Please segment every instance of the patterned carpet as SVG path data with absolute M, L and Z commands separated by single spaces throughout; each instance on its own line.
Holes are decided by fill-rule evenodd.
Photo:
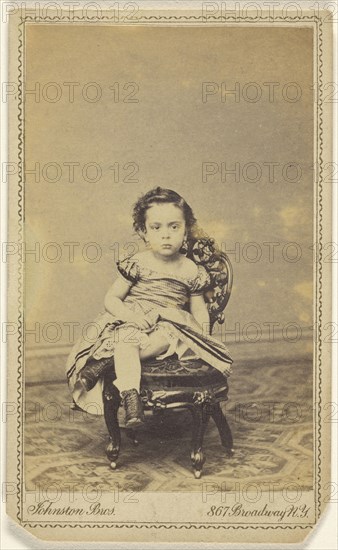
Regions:
M 191 418 L 188 412 L 166 412 L 162 425 L 157 415 L 148 414 L 146 424 L 139 432 L 140 445 L 136 447 L 122 432 L 122 447 L 117 470 L 111 470 L 105 455 L 107 435 L 103 417 L 91 416 L 80 411 L 70 411 L 70 397 L 66 383 L 58 376 L 44 383 L 31 376 L 26 386 L 25 465 L 26 489 L 35 490 L 38 484 L 43 487 L 56 482 L 65 489 L 71 484 L 75 491 L 88 484 L 102 491 L 116 489 L 117 483 L 120 491 L 200 491 L 202 482 L 214 482 L 230 490 L 254 482 L 264 489 L 266 483 L 274 483 L 276 488 L 295 482 L 304 489 L 312 487 L 312 356 L 299 354 L 297 359 L 286 358 L 255 361 L 243 359 L 237 362 L 236 369 L 230 380 L 229 402 L 224 407 L 234 438 L 235 455 L 231 458 L 226 457 L 220 444 L 217 429 L 211 419 L 205 437 L 204 448 L 207 457 L 201 480 L 194 479 L 190 463 Z M 50 372 L 57 366 L 60 373 L 66 360 L 64 355 L 46 356 L 41 355 L 27 359 L 26 372 L 46 372 L 46 364 Z

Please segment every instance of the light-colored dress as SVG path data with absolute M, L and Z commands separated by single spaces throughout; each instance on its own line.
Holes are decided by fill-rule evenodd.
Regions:
M 162 331 L 168 340 L 169 348 L 158 360 L 176 353 L 181 361 L 198 357 L 222 372 L 233 362 L 228 351 L 221 341 L 206 334 L 207 330 L 202 330 L 188 310 L 191 296 L 201 295 L 210 284 L 210 276 L 202 265 L 197 265 L 197 275 L 192 278 L 185 278 L 172 274 L 160 273 L 140 264 L 137 259 L 131 258 L 117 262 L 118 274 L 130 285 L 130 291 L 122 303 L 136 313 L 144 315 L 154 315 L 155 325 L 147 331 L 138 329 L 107 312 L 100 313 L 87 331 L 85 337 L 76 342 L 67 360 L 67 376 L 70 389 L 78 406 L 94 414 L 103 414 L 102 400 L 103 380 L 100 379 L 92 390 L 84 392 L 77 383 L 79 374 L 89 357 L 96 359 L 108 358 L 114 356 L 114 348 L 121 335 L 121 331 L 132 327 L 132 337 L 137 339 L 141 349 L 147 347 L 150 333 L 156 330 Z

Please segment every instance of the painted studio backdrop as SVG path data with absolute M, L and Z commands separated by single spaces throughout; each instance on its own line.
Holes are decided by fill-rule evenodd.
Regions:
M 232 353 L 236 360 L 236 339 L 243 343 L 269 339 L 269 330 L 287 336 L 271 341 L 272 347 L 292 351 L 292 339 L 298 340 L 312 326 L 313 190 L 313 146 L 312 33 L 311 29 L 209 28 L 174 28 L 67 26 L 59 25 L 28 26 L 26 39 L 25 150 L 25 207 L 27 251 L 36 251 L 26 255 L 26 331 L 27 348 L 70 346 L 85 324 L 91 322 L 103 307 L 103 298 L 116 273 L 114 261 L 142 244 L 132 230 L 131 208 L 138 196 L 156 185 L 172 188 L 184 196 L 191 205 L 200 225 L 228 253 L 234 268 L 234 288 L 220 335 L 232 341 Z M 312 343 L 310 338 L 303 345 L 311 350 Z

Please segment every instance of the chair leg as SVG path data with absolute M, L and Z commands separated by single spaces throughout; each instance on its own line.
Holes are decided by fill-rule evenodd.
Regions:
M 110 465 L 112 469 L 116 469 L 117 465 L 117 460 L 119 455 L 121 438 L 120 430 L 118 420 L 118 411 L 120 404 L 120 396 L 116 387 L 112 383 L 108 391 L 103 390 L 104 416 L 109 435 L 109 442 L 106 448 L 106 454 L 111 464 Z
M 216 403 L 212 408 L 211 415 L 218 429 L 222 445 L 225 449 L 228 456 L 230 457 L 234 454 L 232 433 L 226 418 L 221 408 L 220 403 Z
M 195 477 L 198 480 L 201 476 L 203 467 L 205 460 L 205 456 L 202 450 L 204 435 L 211 413 L 209 404 L 199 403 L 200 404 L 195 404 L 190 408 L 193 418 L 193 430 L 191 448 L 191 459 Z
M 136 431 L 133 429 L 127 428 L 126 430 L 126 434 L 129 439 L 131 440 L 135 447 L 139 445 L 139 441 L 136 435 Z

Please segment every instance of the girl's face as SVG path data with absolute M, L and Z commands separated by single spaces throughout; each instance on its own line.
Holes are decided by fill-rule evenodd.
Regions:
M 163 257 L 171 257 L 178 253 L 182 245 L 186 230 L 186 226 L 184 216 L 182 210 L 174 204 L 170 203 L 155 203 L 146 211 L 145 222 L 145 237 L 153 251 L 157 254 Z

